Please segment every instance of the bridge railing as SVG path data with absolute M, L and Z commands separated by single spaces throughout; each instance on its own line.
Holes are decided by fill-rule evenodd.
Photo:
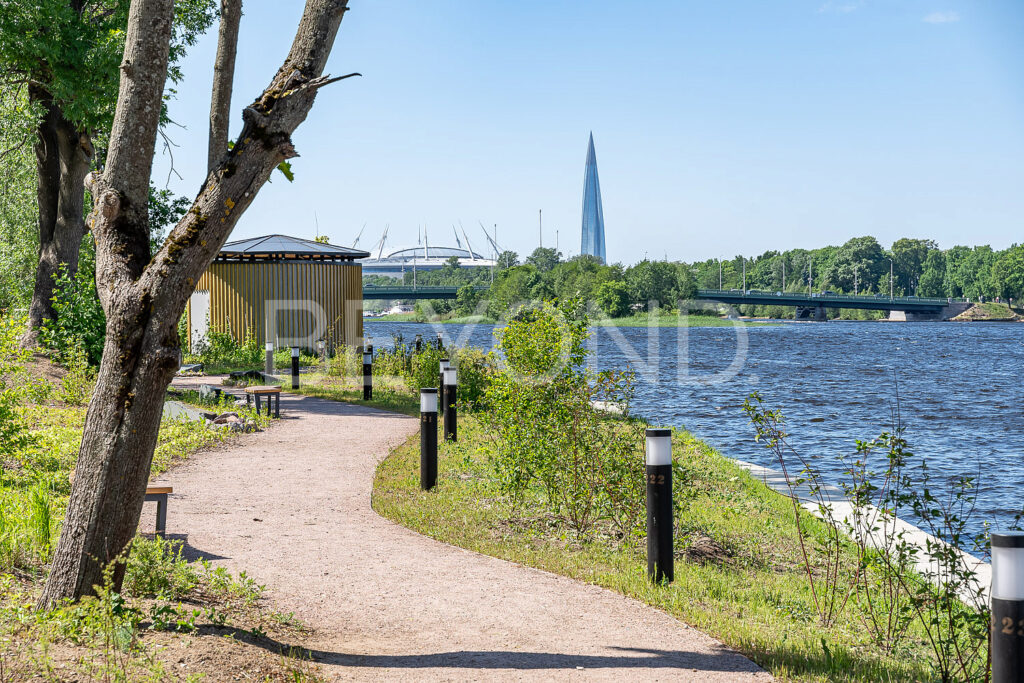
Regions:
M 943 298 L 904 296 L 892 297 L 883 294 L 873 295 L 850 295 L 815 293 L 810 294 L 791 292 L 776 292 L 756 290 L 732 290 L 700 289 L 697 298 L 714 300 L 719 299 L 727 300 L 742 298 L 760 302 L 773 299 L 781 299 L 806 301 L 810 305 L 816 305 L 847 302 L 854 303 L 881 303 L 914 304 L 929 306 L 946 305 L 951 302 L 965 302 L 964 298 Z

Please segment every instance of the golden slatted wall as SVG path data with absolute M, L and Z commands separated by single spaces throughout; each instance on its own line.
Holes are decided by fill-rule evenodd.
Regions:
M 195 288 L 210 291 L 210 329 L 230 333 L 239 343 L 253 333 L 261 343 L 265 343 L 267 302 L 272 300 L 304 302 L 312 302 L 320 307 L 325 317 L 325 327 L 321 336 L 332 347 L 340 343 L 352 346 L 360 345 L 363 331 L 362 308 L 362 281 L 361 266 L 326 262 L 258 263 L 212 263 Z M 277 339 L 305 336 L 315 332 L 313 315 L 300 307 L 280 305 L 277 320 Z

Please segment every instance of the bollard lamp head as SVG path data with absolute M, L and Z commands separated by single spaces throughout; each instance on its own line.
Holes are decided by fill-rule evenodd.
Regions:
M 1024 600 L 1024 532 L 992 532 L 991 539 L 992 578 L 991 596 L 996 599 L 1020 601 Z
M 645 430 L 646 442 L 646 465 L 653 466 L 671 465 L 672 461 L 671 441 L 672 437 L 672 429 L 649 429 Z
M 291 356 L 294 358 L 298 358 L 300 355 L 300 351 L 299 347 L 295 346 L 294 346 L 292 347 L 291 348 Z
M 420 391 L 420 405 L 421 413 L 436 413 L 438 410 L 438 390 L 435 388 L 422 388 Z
M 457 371 L 455 367 L 448 367 L 444 369 L 443 376 L 445 386 L 453 386 L 457 384 Z

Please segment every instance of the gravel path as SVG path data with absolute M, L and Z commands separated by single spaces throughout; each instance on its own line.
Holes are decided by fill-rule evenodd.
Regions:
M 771 680 L 754 663 L 664 613 L 604 589 L 439 543 L 381 518 L 369 507 L 375 464 L 418 429 L 417 419 L 347 404 L 284 394 L 281 403 L 283 419 L 266 431 L 235 440 L 221 448 L 194 457 L 158 480 L 175 487 L 168 513 L 168 537 L 186 539 L 188 551 L 236 571 L 243 570 L 267 587 L 270 598 L 316 630 L 310 647 L 328 675 L 341 679 L 462 680 L 577 678 L 591 680 Z M 175 380 L 177 386 L 198 384 L 191 378 Z

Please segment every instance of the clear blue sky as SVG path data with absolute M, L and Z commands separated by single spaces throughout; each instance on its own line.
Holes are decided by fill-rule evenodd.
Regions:
M 678 1 L 440 0 L 433 2 L 352 0 L 327 70 L 334 75 L 360 71 L 364 75 L 323 89 L 309 118 L 296 133 L 295 183 L 276 175 L 242 218 L 231 239 L 274 233 L 314 236 L 314 211 L 331 242 L 349 245 L 365 222 L 361 247 L 370 247 L 390 222 L 392 247 L 415 245 L 418 225 L 426 225 L 433 244 L 453 243 L 451 226 L 461 220 L 478 252 L 485 249 L 478 221 L 497 226 L 501 246 L 526 254 L 538 244 L 537 211 L 544 209 L 544 242 L 572 255 L 579 252 L 582 189 L 587 136 L 593 130 L 603 195 L 609 261 L 631 263 L 645 257 L 690 260 L 764 252 L 768 248 L 815 247 L 873 233 L 885 246 L 902 236 L 935 238 L 942 246 L 989 243 L 998 249 L 1024 240 L 1024 2 L 1014 0 L 882 0 Z M 231 134 L 241 129 L 240 109 L 264 89 L 289 47 L 303 3 L 246 0 L 241 29 Z M 176 167 L 184 178 L 170 181 L 170 189 L 193 197 L 205 172 L 208 109 L 216 28 L 190 54 L 171 116 L 186 129 L 171 127 Z M 163 187 L 170 164 L 159 153 L 153 177 Z

